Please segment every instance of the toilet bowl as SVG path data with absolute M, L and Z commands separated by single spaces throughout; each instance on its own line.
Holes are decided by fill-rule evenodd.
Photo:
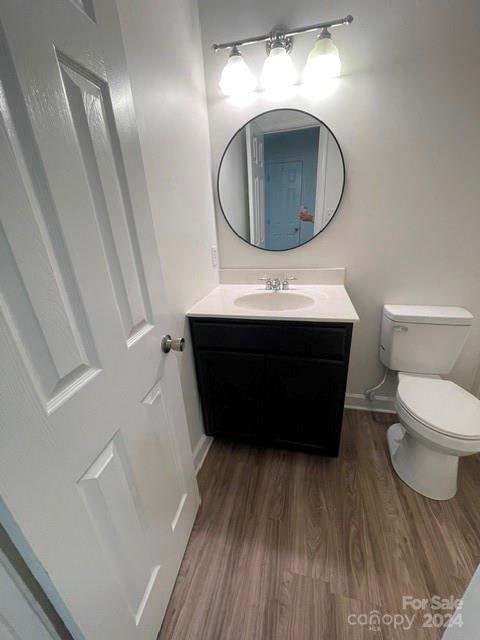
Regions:
M 387 440 L 393 468 L 399 477 L 414 490 L 427 497 L 438 500 L 451 499 L 457 493 L 458 462 L 460 457 L 480 452 L 480 401 L 469 393 L 454 383 L 435 376 L 423 376 L 412 374 L 398 373 L 399 382 L 395 402 L 395 406 L 400 422 L 392 425 L 387 431 Z
M 453 497 L 457 490 L 458 463 L 460 457 L 480 452 L 480 400 L 453 382 L 439 377 L 450 372 L 464 345 L 474 318 L 467 310 L 460 307 L 405 305 L 383 305 L 380 359 L 388 369 L 398 372 L 398 385 L 395 402 L 396 411 L 400 422 L 390 426 L 387 433 L 387 440 L 393 469 L 405 483 L 420 494 L 436 500 L 445 500 Z

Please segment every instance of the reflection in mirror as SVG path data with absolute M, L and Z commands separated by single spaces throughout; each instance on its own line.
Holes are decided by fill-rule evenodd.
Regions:
M 228 223 L 241 238 L 259 248 L 270 250 L 286 250 L 303 244 L 322 231 L 334 216 L 343 193 L 345 172 L 342 153 L 335 137 L 328 127 L 315 117 L 301 111 L 290 109 L 278 109 L 263 114 L 253 119 L 235 134 L 225 151 L 220 165 L 218 179 L 218 192 L 221 206 Z

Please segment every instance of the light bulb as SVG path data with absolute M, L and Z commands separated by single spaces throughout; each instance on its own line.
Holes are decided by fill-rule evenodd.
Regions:
M 239 50 L 234 47 L 224 68 L 223 68 L 219 85 L 223 93 L 227 96 L 236 96 L 234 97 L 244 96 L 254 90 L 256 86 L 256 81 L 254 76 L 245 62 Z
M 322 82 L 323 80 L 337 77 L 340 73 L 341 67 L 341 63 L 337 47 L 332 43 L 330 34 L 326 29 L 323 30 L 309 54 L 307 60 L 303 73 L 303 80 L 305 84 L 314 85 Z
M 272 48 L 264 64 L 262 72 L 261 81 L 263 86 L 266 90 L 275 91 L 281 90 L 292 85 L 295 81 L 295 70 L 290 56 L 287 52 L 285 47 L 280 44 Z

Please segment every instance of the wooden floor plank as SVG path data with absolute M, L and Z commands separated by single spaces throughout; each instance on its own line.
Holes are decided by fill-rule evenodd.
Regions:
M 391 469 L 384 433 L 394 416 L 346 410 L 339 458 L 331 459 L 302 453 L 215 441 L 199 475 L 202 502 L 158 640 L 425 640 L 439 640 L 443 631 L 422 626 L 428 609 L 418 612 L 410 629 L 394 627 L 388 620 L 378 626 L 365 624 L 365 616 L 376 611 L 381 616 L 414 612 L 402 608 L 403 595 L 430 599 L 433 595 L 460 598 L 480 559 L 480 455 L 461 460 L 459 493 L 452 501 L 438 502 L 421 497 L 402 483 Z

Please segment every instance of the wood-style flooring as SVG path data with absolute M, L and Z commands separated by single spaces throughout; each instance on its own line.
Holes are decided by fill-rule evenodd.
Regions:
M 215 441 L 198 477 L 203 502 L 199 512 L 159 636 L 159 640 L 284 640 L 439 639 L 444 631 L 423 625 L 430 610 L 419 611 L 411 628 L 395 628 L 386 617 L 383 623 L 369 627 L 358 614 L 412 614 L 416 611 L 402 608 L 402 596 L 460 598 L 480 560 L 480 456 L 471 456 L 461 459 L 459 492 L 453 500 L 441 502 L 426 499 L 409 489 L 395 475 L 390 465 L 384 432 L 395 416 L 357 411 L 345 411 L 340 457 L 333 459 L 293 452 Z

